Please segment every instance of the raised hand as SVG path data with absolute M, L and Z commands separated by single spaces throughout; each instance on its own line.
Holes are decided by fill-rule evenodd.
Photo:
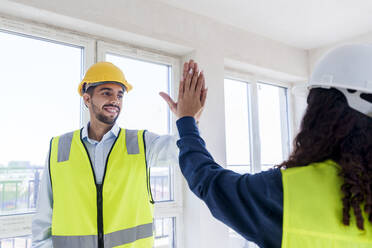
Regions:
M 169 95 L 163 92 L 159 93 L 168 104 L 172 112 L 179 118 L 186 116 L 193 116 L 198 122 L 204 107 L 207 95 L 207 90 L 205 87 L 205 80 L 203 72 L 199 73 L 198 65 L 192 60 L 188 61 L 190 62 L 184 64 L 183 73 L 183 77 L 180 83 L 179 89 L 178 100 L 177 102 L 174 102 Z

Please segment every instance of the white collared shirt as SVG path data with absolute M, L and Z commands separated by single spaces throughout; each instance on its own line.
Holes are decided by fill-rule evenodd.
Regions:
M 97 183 L 100 184 L 102 183 L 105 166 L 105 162 L 109 152 L 113 144 L 119 133 L 120 129 L 116 123 L 115 124 L 110 131 L 109 131 L 102 137 L 101 141 L 97 141 L 89 138 L 88 133 L 89 123 L 82 129 L 82 139 L 88 151 L 95 173 Z

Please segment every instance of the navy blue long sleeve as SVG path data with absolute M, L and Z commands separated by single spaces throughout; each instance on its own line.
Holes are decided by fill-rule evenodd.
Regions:
M 190 117 L 183 117 L 177 121 L 177 125 L 180 137 L 177 143 L 180 150 L 179 159 L 181 170 L 188 183 L 190 189 L 202 200 L 206 203 L 213 216 L 227 225 L 243 236 L 247 240 L 254 242 L 263 248 L 277 248 L 281 247 L 282 234 L 283 202 L 282 177 L 279 169 L 274 169 L 256 174 L 239 174 L 223 168 L 216 163 L 210 153 L 207 151 L 204 140 L 200 136 L 194 118 Z

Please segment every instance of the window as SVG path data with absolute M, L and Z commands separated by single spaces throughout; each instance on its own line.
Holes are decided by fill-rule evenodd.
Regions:
M 175 219 L 174 217 L 172 218 L 159 218 L 155 219 L 155 246 L 156 248 L 175 247 L 175 230 Z
M 0 134 L 1 139 L 0 146 L 1 151 L 0 162 L 0 247 L 8 248 L 17 248 L 30 247 L 31 219 L 36 207 L 39 185 L 44 168 L 51 137 L 80 127 L 80 99 L 77 93 L 77 85 L 81 77 L 84 61 L 84 46 L 58 41 L 6 31 L 0 29 L 0 72 L 2 79 L 0 95 L 0 105 L 2 116 Z
M 120 127 L 132 129 L 145 129 L 160 135 L 171 134 L 175 131 L 171 126 L 172 114 L 164 100 L 157 94 L 161 91 L 166 92 L 170 95 L 173 95 L 174 89 L 173 84 L 175 76 L 179 69 L 179 61 L 174 58 L 151 53 L 132 48 L 132 49 L 118 45 L 111 44 L 104 42 L 98 42 L 98 48 L 99 60 L 112 62 L 117 66 L 122 69 L 128 82 L 133 85 L 133 89 L 127 94 L 125 94 L 123 101 L 123 108 L 118 121 Z M 174 179 L 180 177 L 178 165 L 159 164 L 150 168 L 150 178 L 151 190 L 155 203 L 155 226 L 156 230 L 155 247 L 176 247 L 178 239 L 175 238 L 180 236 L 179 230 L 180 219 L 178 216 L 182 213 L 181 192 L 180 179 Z M 172 212 L 176 214 L 168 214 Z
M 253 79 L 249 79 L 243 80 L 247 77 L 242 76 L 243 79 L 227 78 L 224 82 L 225 96 L 225 122 L 226 144 L 226 156 L 227 168 L 235 171 L 239 173 L 254 173 L 269 169 L 281 163 L 289 154 L 289 132 L 287 87 L 264 83 Z M 257 247 L 252 243 L 245 240 L 238 234 L 230 229 L 229 232 L 229 247 L 234 248 L 240 248 Z
M 247 82 L 242 80 L 230 79 L 225 79 L 224 83 L 225 95 L 225 118 L 226 150 L 227 166 L 234 170 L 256 172 L 270 168 L 282 162 L 289 154 L 289 130 L 287 88 L 270 84 L 259 82 Z M 246 169 L 238 169 L 241 167 L 246 167 Z
M 0 248 L 31 248 L 31 220 L 36 207 L 39 187 L 46 159 L 50 138 L 57 135 L 79 128 L 88 121 L 88 112 L 77 93 L 77 86 L 87 65 L 93 64 L 95 55 L 101 60 L 111 61 L 122 68 L 129 82 L 135 84 L 135 89 L 124 98 L 124 109 L 118 122 L 120 126 L 133 129 L 147 129 L 158 134 L 172 134 L 174 129 L 171 125 L 172 117 L 166 104 L 158 94 L 159 91 L 165 91 L 172 95 L 172 83 L 179 73 L 179 60 L 170 57 L 149 53 L 150 57 L 144 56 L 146 52 L 135 49 L 135 56 L 128 53 L 125 46 L 120 45 L 118 50 L 111 52 L 103 49 L 103 42 L 98 42 L 98 56 L 94 47 L 96 41 L 86 38 L 23 23 L 14 22 L 18 25 L 0 26 L 0 71 L 3 81 L 0 93 L 0 105 L 2 116 L 0 134 L 2 138 L 0 145 L 2 152 L 0 159 Z M 180 246 L 180 236 L 182 213 L 181 180 L 174 180 L 181 175 L 177 166 L 161 165 L 151 169 L 151 187 L 155 202 L 155 247 L 163 248 Z M 144 102 L 152 102 L 151 106 L 144 104 Z M 123 56 L 122 50 L 126 50 L 125 54 L 130 56 Z M 100 56 L 104 51 L 104 57 Z
M 226 154 L 227 164 L 229 168 L 241 173 L 247 172 L 251 172 L 250 164 L 251 166 L 250 145 L 250 137 L 249 104 L 249 85 L 242 81 L 226 79 L 224 84 L 225 96 L 225 114 L 226 146 Z
M 258 98 L 259 126 L 261 146 L 261 168 L 264 170 L 271 168 L 275 165 L 279 164 L 288 156 L 289 140 L 287 102 L 287 89 L 283 87 L 262 83 L 257 83 Z

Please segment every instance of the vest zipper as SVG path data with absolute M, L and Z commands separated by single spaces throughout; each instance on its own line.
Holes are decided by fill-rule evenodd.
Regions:
M 104 248 L 104 243 L 103 226 L 103 208 L 102 191 L 103 185 L 101 184 L 96 184 L 97 192 L 97 215 L 98 233 L 98 248 Z
M 120 129 L 116 138 L 108 154 L 106 159 L 104 173 L 102 181 L 102 184 L 97 184 L 96 178 L 92 162 L 87 148 L 84 143 L 82 139 L 82 133 L 83 127 L 80 131 L 80 140 L 84 147 L 90 163 L 96 188 L 97 196 L 97 218 L 98 240 L 98 248 L 104 248 L 104 244 L 103 215 L 103 187 L 108 161 L 109 155 L 110 157 L 111 152 L 117 141 L 121 132 L 121 129 Z

